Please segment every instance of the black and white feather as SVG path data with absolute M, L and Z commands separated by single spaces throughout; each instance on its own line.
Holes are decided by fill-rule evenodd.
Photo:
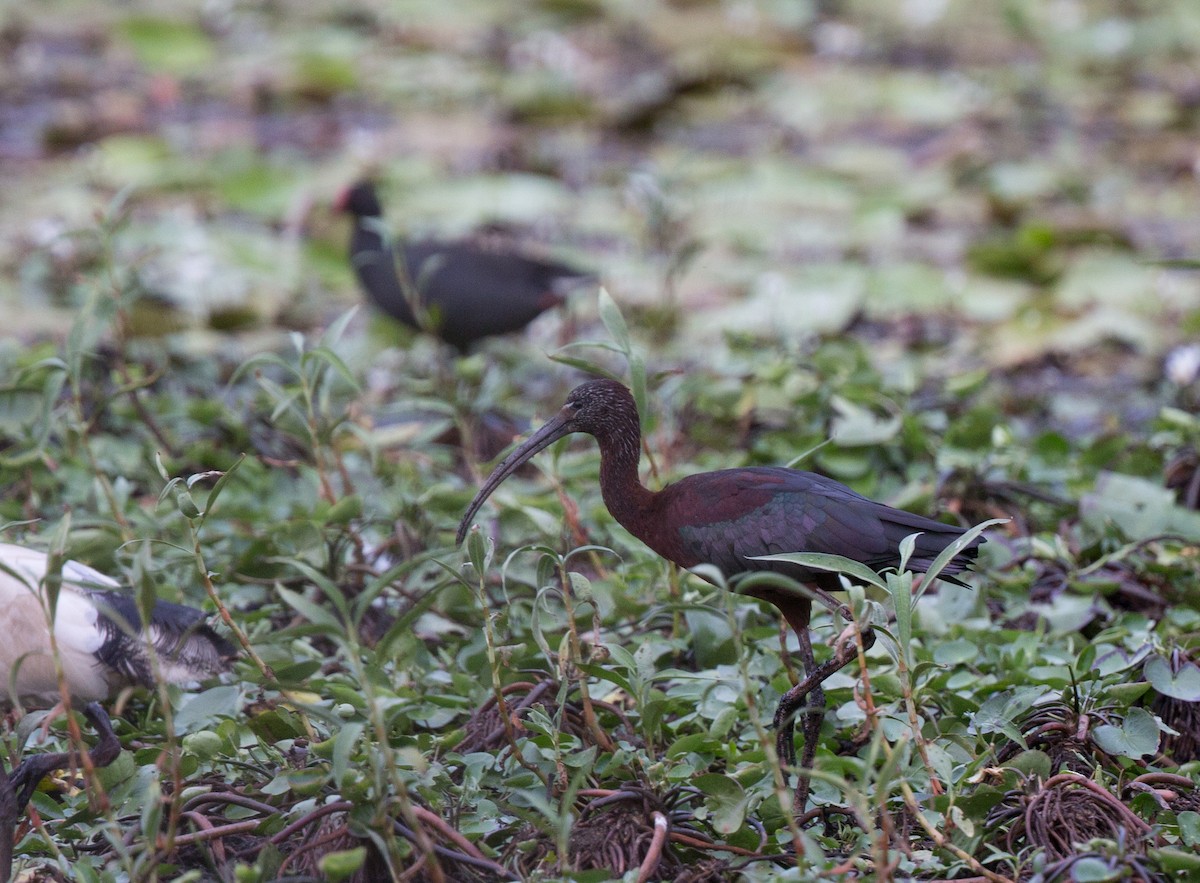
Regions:
M 159 600 L 144 622 L 134 599 L 115 580 L 75 560 L 63 563 L 61 584 L 53 610 L 45 584 L 50 558 L 43 552 L 12 544 L 0 544 L 0 699 L 54 703 L 62 699 L 54 659 L 57 652 L 66 689 L 74 699 L 89 701 L 106 698 L 125 685 L 151 686 L 154 682 L 151 654 L 157 657 L 160 677 L 173 684 L 199 680 L 224 671 L 235 654 L 233 646 L 213 630 L 200 610 Z

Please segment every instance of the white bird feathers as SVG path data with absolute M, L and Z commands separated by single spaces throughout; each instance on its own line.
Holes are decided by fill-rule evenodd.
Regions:
M 164 680 L 175 683 L 197 680 L 223 671 L 234 654 L 233 646 L 211 629 L 199 609 L 158 601 L 144 624 L 136 602 L 115 580 L 75 561 L 63 562 L 61 584 L 53 610 L 46 584 L 50 560 L 45 553 L 17 545 L 0 543 L 0 701 L 17 699 L 53 703 L 62 699 L 54 658 L 57 653 L 65 687 L 72 697 L 86 701 L 104 699 L 126 684 L 151 685 L 155 682 L 151 654 L 158 657 L 158 671 Z

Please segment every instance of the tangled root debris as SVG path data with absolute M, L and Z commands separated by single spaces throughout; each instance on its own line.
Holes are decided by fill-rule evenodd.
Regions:
M 1043 850 L 1049 860 L 1058 861 L 1075 856 L 1081 847 L 1096 838 L 1124 843 L 1129 851 L 1142 853 L 1151 827 L 1123 803 L 1097 783 L 1076 773 L 1064 772 L 1052 777 L 1044 783 L 1034 782 L 1025 790 L 1011 792 L 993 809 L 988 818 L 988 828 L 1008 825 L 1005 839 L 1008 850 L 1015 852 L 1025 847 Z
M 602 750 L 614 750 L 609 733 L 598 726 L 588 727 L 582 702 L 569 699 L 563 702 L 561 686 L 557 680 L 544 676 L 535 681 L 523 681 L 507 685 L 502 690 L 504 713 L 495 695 L 491 696 L 477 708 L 465 725 L 465 737 L 455 750 L 462 754 L 484 751 L 495 752 L 509 744 L 510 732 L 519 737 L 527 732 L 523 719 L 531 709 L 536 708 L 558 723 L 561 732 L 579 739 L 584 749 L 597 744 Z M 615 716 L 626 733 L 633 732 L 622 712 L 613 706 L 593 699 L 590 706 Z
M 630 788 L 590 802 L 572 829 L 569 841 L 570 860 L 576 870 L 607 870 L 615 876 L 646 866 L 652 880 L 674 880 L 681 866 L 671 851 L 664 847 L 668 826 L 666 806 L 650 792 L 639 788 Z
M 1062 701 L 1036 706 L 1018 724 L 1025 744 L 1012 741 L 1003 745 L 997 753 L 997 759 L 1003 765 L 1026 749 L 1043 751 L 1050 760 L 1050 773 L 1069 771 L 1088 774 L 1098 767 L 1117 769 L 1116 760 L 1095 745 L 1092 735 L 1095 725 L 1110 723 L 1108 708 L 1098 708 L 1087 712 L 1079 710 L 1076 703 Z

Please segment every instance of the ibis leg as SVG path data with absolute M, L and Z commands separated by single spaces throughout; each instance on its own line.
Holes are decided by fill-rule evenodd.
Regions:
M 35 755 L 27 758 L 15 768 L 9 780 L 11 789 L 15 797 L 15 804 L 17 813 L 25 807 L 42 779 L 51 772 L 72 764 L 72 755 L 68 752 Z M 111 721 L 104 709 L 96 702 L 90 702 L 83 710 L 83 714 L 92 724 L 101 739 L 88 753 L 92 767 L 104 767 L 112 763 L 120 754 L 121 746 L 112 727 Z
M 857 657 L 858 647 L 852 642 L 845 642 L 835 649 L 834 656 L 820 666 L 815 665 L 809 632 L 805 629 L 798 632 L 801 653 L 805 668 L 805 678 L 783 695 L 777 707 L 774 722 L 777 732 L 777 752 L 786 763 L 795 763 L 793 724 L 796 713 L 803 709 L 804 717 L 801 725 L 805 743 L 800 765 L 793 808 L 796 813 L 802 814 L 807 803 L 810 784 L 809 773 L 811 769 L 825 706 L 825 697 L 821 686 L 826 679 Z M 868 628 L 862 632 L 863 647 L 868 648 L 874 643 L 874 633 Z
M 12 782 L 2 761 L 0 761 L 0 881 L 11 880 L 13 855 L 15 843 L 15 831 L 19 810 Z
M 809 631 L 809 625 L 811 617 L 811 601 L 806 599 L 796 599 L 785 606 L 776 601 L 783 616 L 798 638 L 804 669 L 802 683 L 807 682 L 814 669 L 814 660 Z M 794 765 L 796 759 L 793 733 L 795 712 L 799 706 L 793 706 L 785 713 L 785 704 L 790 696 L 796 691 L 798 685 L 794 685 L 781 698 L 775 713 L 773 723 L 776 730 L 776 746 L 779 759 L 786 765 Z
M 813 676 L 817 671 L 811 640 L 811 633 L 806 629 L 798 633 L 800 653 L 805 675 L 803 681 L 791 689 L 782 697 L 776 712 L 775 723 L 777 730 L 777 750 L 786 763 L 795 764 L 796 760 L 793 729 L 795 716 L 800 714 L 800 727 L 804 740 L 803 751 L 800 758 L 796 791 L 795 806 L 797 812 L 802 812 L 807 800 L 810 781 L 809 772 L 812 768 L 818 739 L 825 708 L 825 696 L 820 681 L 813 682 Z M 806 687 L 806 692 L 796 693 Z

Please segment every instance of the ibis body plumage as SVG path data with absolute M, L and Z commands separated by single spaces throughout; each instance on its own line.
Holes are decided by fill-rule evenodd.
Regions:
M 374 185 L 366 180 L 343 191 L 336 204 L 354 219 L 349 251 L 351 262 L 364 292 L 376 307 L 398 321 L 415 329 L 428 331 L 463 352 L 482 338 L 519 331 L 547 310 L 563 304 L 566 292 L 596 277 L 569 265 L 502 248 L 488 246 L 471 240 L 427 240 L 412 242 L 388 242 L 382 229 L 382 209 Z M 419 318 L 414 307 L 426 314 Z
M 72 697 L 85 701 L 102 700 L 124 685 L 153 686 L 154 676 L 150 653 L 157 655 L 162 679 L 176 683 L 198 680 L 222 671 L 233 654 L 233 647 L 209 626 L 201 610 L 158 600 L 144 622 L 135 599 L 113 579 L 77 561 L 64 561 L 53 610 L 49 604 L 55 594 L 46 583 L 51 559 L 43 552 L 13 544 L 0 544 L 0 630 L 7 638 L 0 643 L 0 695 L 10 701 L 58 702 L 62 697 L 53 655 L 59 658 L 65 687 Z
M 157 676 L 170 683 L 197 681 L 223 671 L 234 655 L 234 647 L 211 628 L 201 610 L 158 600 L 144 618 L 135 599 L 117 581 L 81 563 L 68 560 L 56 572 L 47 553 L 14 544 L 0 543 L 0 702 L 58 706 L 66 697 L 84 703 L 84 713 L 100 735 L 100 742 L 88 753 L 94 767 L 108 765 L 120 754 L 120 744 L 99 701 L 128 685 L 154 686 Z M 66 753 L 29 756 L 6 778 L 17 809 L 24 806 L 42 777 L 71 761 Z

